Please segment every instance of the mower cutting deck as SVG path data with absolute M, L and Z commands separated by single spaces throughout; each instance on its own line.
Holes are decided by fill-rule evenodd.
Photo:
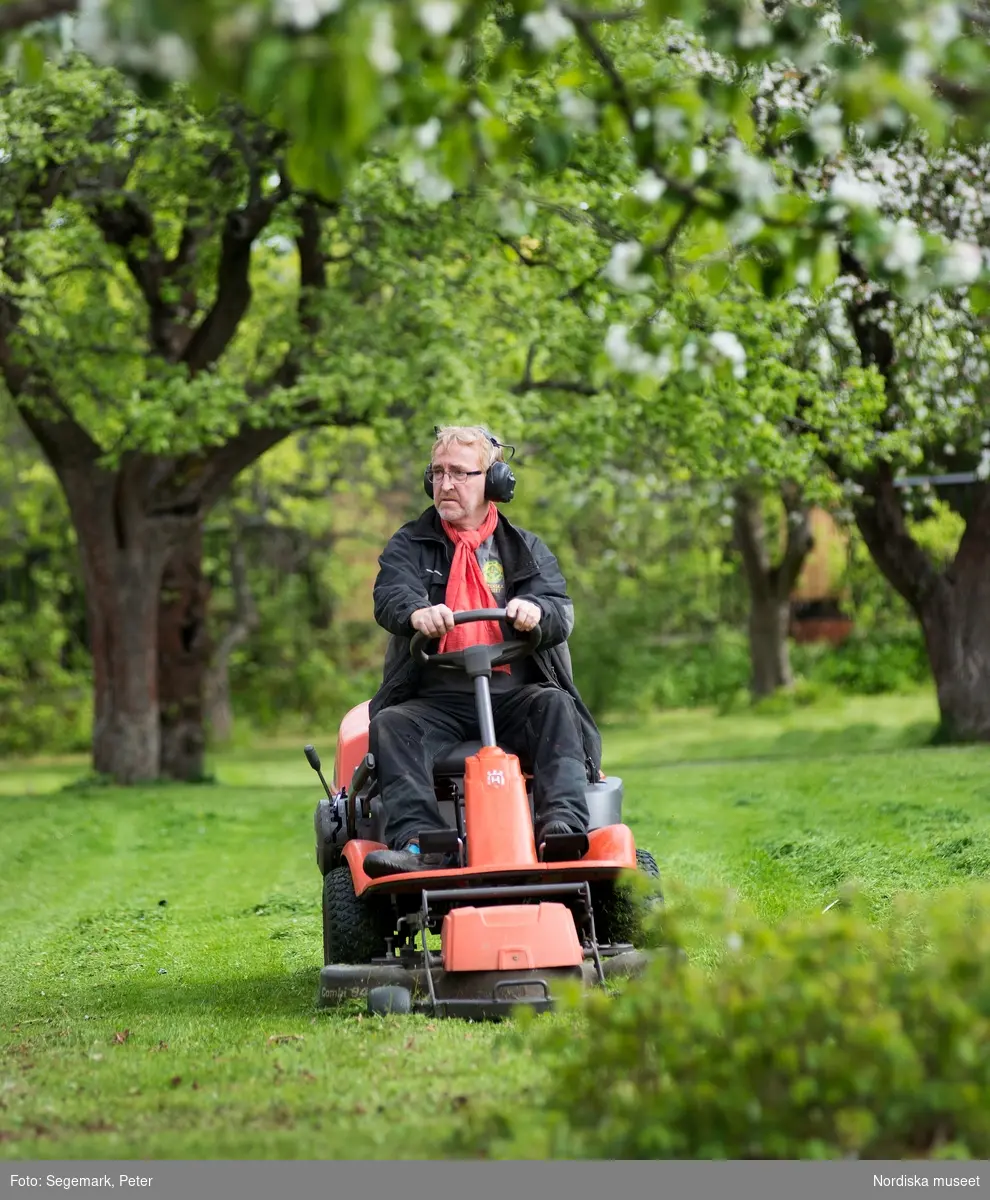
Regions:
M 604 986 L 609 978 L 638 972 L 647 960 L 632 944 L 637 924 L 635 905 L 620 883 L 633 870 L 659 880 L 653 856 L 636 848 L 631 831 L 621 821 L 622 785 L 614 776 L 589 781 L 586 792 L 591 820 L 590 832 L 548 836 L 535 845 L 531 783 L 517 757 L 496 744 L 489 687 L 492 668 L 532 653 L 541 641 L 538 625 L 527 638 L 428 656 L 422 634 L 412 638 L 411 653 L 432 668 L 465 670 L 474 680 L 482 742 L 460 744 L 434 766 L 437 799 L 449 830 L 421 834 L 421 852 L 450 854 L 457 867 L 371 878 L 363 867 L 368 853 L 386 848 L 382 836 L 384 821 L 374 760 L 368 752 L 368 703 L 346 714 L 339 731 L 332 790 L 324 780 L 314 747 L 306 746 L 306 755 L 327 791 L 314 816 L 318 864 L 323 874 L 324 961 L 318 998 L 321 1008 L 366 995 L 370 1012 L 417 1010 L 471 1018 L 496 1018 L 521 1003 L 543 1012 L 554 1006 L 554 988 L 565 982 Z M 455 623 L 506 618 L 504 609 L 455 613 Z

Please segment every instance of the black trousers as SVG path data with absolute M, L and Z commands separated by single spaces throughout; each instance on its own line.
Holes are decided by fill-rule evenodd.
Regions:
M 381 710 L 371 721 L 368 746 L 375 757 L 386 818 L 385 840 L 392 849 L 401 849 L 423 831 L 446 830 L 436 799 L 432 766 L 441 753 L 460 742 L 480 738 L 474 692 L 452 692 L 412 700 Z M 587 776 L 580 719 L 570 694 L 560 689 L 528 684 L 491 697 L 497 741 L 532 767 L 534 806 L 537 826 L 559 819 L 575 829 L 586 831 L 589 819 L 585 791 Z

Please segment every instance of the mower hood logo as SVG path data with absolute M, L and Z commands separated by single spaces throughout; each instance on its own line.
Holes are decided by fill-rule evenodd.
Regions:
M 500 787 L 505 785 L 505 779 L 504 772 L 499 769 L 492 769 L 487 772 L 487 782 L 488 786 L 493 786 Z

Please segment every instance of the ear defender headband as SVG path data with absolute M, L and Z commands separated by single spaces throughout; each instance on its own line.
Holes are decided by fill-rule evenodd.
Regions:
M 516 482 L 516 477 L 506 461 L 494 461 L 485 473 L 485 499 L 501 503 L 508 503 L 513 498 Z M 427 495 L 432 501 L 434 497 L 432 474 L 432 467 L 428 466 L 424 473 L 424 487 Z M 510 457 L 514 456 L 515 448 L 499 442 L 493 435 L 486 430 L 485 434 L 494 447 L 511 450 Z M 439 427 L 435 427 L 435 434 L 439 433 Z

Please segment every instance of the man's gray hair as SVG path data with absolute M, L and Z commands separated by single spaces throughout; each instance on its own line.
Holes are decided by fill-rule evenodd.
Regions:
M 431 452 L 431 462 L 439 450 L 446 449 L 454 443 L 467 446 L 478 445 L 482 467 L 486 471 L 495 462 L 504 460 L 502 448 L 491 443 L 489 430 L 479 425 L 473 426 L 448 426 L 439 428 Z

